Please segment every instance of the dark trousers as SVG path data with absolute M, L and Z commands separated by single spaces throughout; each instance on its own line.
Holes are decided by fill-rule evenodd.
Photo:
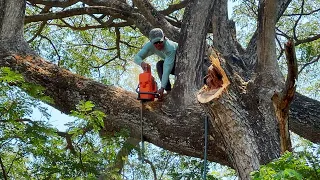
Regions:
M 159 60 L 161 61 L 158 61 L 156 65 L 157 71 L 160 81 L 162 80 L 163 70 L 163 68 L 164 60 Z M 168 82 L 165 88 L 166 91 L 170 91 L 171 89 L 171 84 L 169 79 Z M 175 68 L 175 64 L 171 72 L 170 73 L 170 74 L 175 75 L 174 72 Z

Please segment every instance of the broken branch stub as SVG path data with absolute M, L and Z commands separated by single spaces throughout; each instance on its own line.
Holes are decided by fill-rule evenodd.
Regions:
M 229 79 L 227 77 L 225 72 L 221 66 L 220 62 L 225 60 L 219 55 L 219 54 L 216 50 L 210 47 L 209 52 L 210 52 L 209 57 L 211 64 L 209 68 L 208 69 L 208 73 L 205 77 L 205 83 L 206 83 L 199 91 L 197 95 L 197 98 L 200 103 L 205 103 L 209 102 L 214 99 L 218 99 L 223 93 L 229 85 L 230 83 Z
M 275 92 L 274 96 L 272 97 L 273 103 L 278 121 L 279 123 L 280 139 L 281 147 L 281 152 L 282 154 L 286 152 L 287 151 L 292 151 L 292 146 L 290 138 L 289 127 L 289 113 L 290 105 L 294 97 L 296 89 L 296 81 L 298 77 L 298 71 L 297 66 L 298 68 L 296 57 L 294 41 L 290 40 L 285 44 L 285 51 L 288 69 L 288 72 L 286 81 L 284 89 L 280 92 Z

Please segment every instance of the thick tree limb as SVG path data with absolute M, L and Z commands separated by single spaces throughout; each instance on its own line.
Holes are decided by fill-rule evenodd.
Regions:
M 80 1 L 78 0 L 28 0 L 30 3 L 35 4 L 39 4 L 46 5 L 52 7 L 67 7 L 72 5 Z
M 177 78 L 174 88 L 180 90 L 173 92 L 173 98 L 180 97 L 174 100 L 180 103 L 185 106 L 188 104 L 192 104 L 195 103 L 196 98 L 195 96 L 198 89 L 202 86 L 204 74 L 203 69 L 203 61 L 206 48 L 206 44 L 205 40 L 208 30 L 213 12 L 214 8 L 214 1 L 207 1 L 195 0 L 189 2 L 186 8 L 186 12 L 184 15 L 184 22 L 180 32 L 182 36 L 180 36 L 179 42 L 179 48 L 177 52 L 178 57 L 175 63 L 180 65 L 176 67 Z
M 302 95 L 303 94 L 295 93 L 295 96 L 293 101 L 291 105 L 290 106 L 290 110 L 289 129 L 295 133 L 315 143 L 320 143 L 320 102 Z
M 243 122 L 245 118 L 237 112 L 241 105 L 236 100 L 236 96 L 229 94 L 234 94 L 232 89 L 230 89 L 230 82 L 221 64 L 226 61 L 213 49 L 209 57 L 212 64 L 209 69 L 213 67 L 219 76 L 216 75 L 212 77 L 214 84 L 218 84 L 218 86 L 214 86 L 213 90 L 208 83 L 200 90 L 197 97 L 200 102 L 203 103 L 203 107 L 208 111 L 211 117 L 211 121 L 213 125 L 221 135 L 230 160 L 233 166 L 236 170 L 241 180 L 242 179 L 250 179 L 249 174 L 251 172 L 259 167 L 259 153 L 255 152 L 254 147 L 256 142 L 249 132 L 250 128 Z M 234 82 L 231 86 L 235 86 Z
M 105 121 L 104 132 L 111 133 L 118 131 L 123 128 L 130 129 L 130 136 L 140 139 L 140 119 L 139 115 L 140 109 L 140 103 L 136 99 L 136 94 L 111 86 L 106 86 L 91 80 L 72 73 L 38 57 L 26 56 L 20 56 L 16 55 L 12 56 L 1 57 L 0 66 L 8 66 L 22 73 L 28 82 L 32 82 L 40 85 L 46 88 L 45 93 L 54 99 L 54 107 L 65 113 L 69 114 L 81 100 L 85 101 L 90 100 L 95 104 L 98 109 L 104 112 L 108 115 Z M 176 114 L 170 114 L 170 112 L 163 112 L 161 107 L 165 104 L 156 102 L 148 105 L 149 111 L 145 112 L 144 120 L 145 124 L 146 141 L 150 142 L 156 145 L 172 151 L 191 156 L 202 157 L 203 139 L 203 126 L 201 125 L 203 121 L 199 113 L 199 108 L 191 109 L 188 113 L 182 112 L 177 118 Z M 212 161 L 216 161 L 222 164 L 228 164 L 228 160 L 219 140 L 219 136 L 215 135 L 214 129 L 210 129 L 210 133 L 214 135 L 214 139 L 209 140 L 209 146 L 214 147 L 208 151 L 208 159 Z
M 80 15 L 89 14 L 106 14 L 111 15 L 114 17 L 123 18 L 123 16 L 121 16 L 121 13 L 110 7 L 98 6 L 92 6 L 88 7 L 78 8 L 69 9 L 64 11 L 53 13 L 45 13 L 37 15 L 30 16 L 26 16 L 25 19 L 25 24 L 32 22 L 46 21 L 56 19 L 60 19 L 64 18 L 69 17 Z
M 170 5 L 169 6 L 167 9 L 160 11 L 159 12 L 164 15 L 168 15 L 178 10 L 182 9 L 186 7 L 189 1 L 188 0 L 185 0 L 181 1 L 182 2 L 176 4 Z
M 140 109 L 140 103 L 136 100 L 136 94 L 110 86 L 106 86 L 93 81 L 71 73 L 52 64 L 35 57 L 26 59 L 6 58 L 0 58 L 0 66 L 8 66 L 23 73 L 27 81 L 39 84 L 46 88 L 46 94 L 54 98 L 55 103 L 53 106 L 63 112 L 68 113 L 73 110 L 80 100 L 92 100 L 99 109 L 106 113 L 108 117 L 105 121 L 105 128 L 103 131 L 110 133 L 125 128 L 130 129 L 132 137 L 140 138 L 140 119 L 139 115 Z M 202 157 L 202 150 L 203 146 L 202 139 L 203 131 L 202 120 L 196 113 L 191 111 L 185 116 L 173 119 L 165 115 L 161 111 L 161 104 L 156 103 L 149 107 L 150 111 L 146 111 L 144 120 L 146 124 L 145 133 L 147 141 L 164 148 L 182 154 L 198 157 Z M 290 127 L 294 132 L 315 142 L 320 142 L 320 103 L 316 101 L 298 94 L 292 105 L 290 120 Z M 208 159 L 219 163 L 229 165 L 228 160 L 223 145 L 221 145 L 219 136 L 214 129 L 210 129 L 210 134 L 214 136 L 209 140 L 209 146 Z
M 277 71 L 278 67 L 276 59 L 275 33 L 276 15 L 276 4 L 277 6 L 276 0 L 265 0 L 260 2 L 259 7 L 258 20 L 259 24 L 258 25 L 258 37 L 257 46 L 258 62 L 256 72 L 265 77 L 267 76 L 274 77 L 266 81 L 262 79 L 263 86 L 265 86 L 273 79 L 277 79 L 282 76 L 278 76 L 280 71 Z
M 255 58 L 249 58 L 256 55 L 257 41 L 258 32 L 257 29 L 251 38 L 248 45 L 246 50 L 246 54 L 244 56 L 244 61 L 246 61 L 250 60 L 250 61 L 246 63 L 250 66 L 249 67 L 253 68 L 256 63 L 256 61 L 251 61 L 257 59 Z M 278 22 L 278 21 L 285 11 L 292 0 L 278 0 L 277 3 L 277 13 L 276 22 Z
M 213 13 L 212 20 L 213 46 L 217 49 L 224 55 L 228 55 L 232 54 L 237 55 L 242 54 L 244 50 L 238 42 L 237 43 L 236 34 L 235 24 L 232 20 L 228 20 L 228 10 L 227 3 L 229 3 L 225 0 L 216 0 Z
M 170 37 L 175 41 L 177 41 L 179 37 L 179 30 L 175 27 L 170 24 L 165 18 L 165 16 L 156 10 L 152 5 L 149 0 L 133 0 L 134 4 L 138 7 L 140 11 L 149 22 L 155 27 L 162 27 L 163 30 L 165 34 L 168 34 L 173 35 L 175 35 Z

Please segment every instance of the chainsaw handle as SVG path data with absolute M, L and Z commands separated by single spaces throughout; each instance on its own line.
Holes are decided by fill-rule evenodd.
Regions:
M 139 84 L 136 89 L 136 92 L 139 94 L 149 94 L 153 95 L 157 98 L 161 97 L 160 96 L 160 94 L 159 93 L 149 92 L 143 92 L 139 91 Z

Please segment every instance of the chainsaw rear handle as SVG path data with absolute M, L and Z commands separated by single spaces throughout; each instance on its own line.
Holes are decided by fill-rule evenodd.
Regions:
M 139 91 L 139 84 L 136 89 L 136 92 L 139 94 L 147 94 L 154 95 L 155 98 L 159 98 L 160 96 L 160 94 L 159 93 L 149 92 L 143 92 Z

